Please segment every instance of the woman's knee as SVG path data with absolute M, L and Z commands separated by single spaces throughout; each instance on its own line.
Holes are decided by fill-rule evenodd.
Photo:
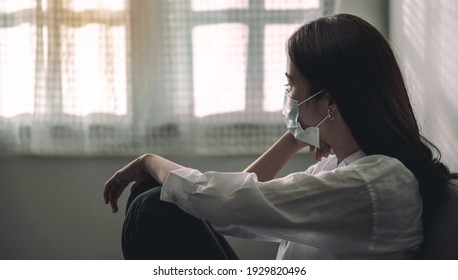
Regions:
M 205 221 L 196 218 L 186 213 L 174 204 L 166 202 L 160 200 L 161 187 L 155 187 L 147 190 L 137 195 L 133 200 L 130 206 L 124 223 L 123 232 L 123 248 L 125 259 L 154 259 L 158 258 L 169 259 L 223 259 L 228 258 L 214 233 Z
M 135 200 L 135 205 L 142 204 L 144 204 L 146 200 L 152 201 L 153 200 L 159 200 L 161 186 L 156 182 L 154 180 L 151 182 L 145 182 L 136 187 L 135 190 L 131 192 L 127 201 L 126 208 L 126 214 L 128 213 L 129 209 L 134 202 Z

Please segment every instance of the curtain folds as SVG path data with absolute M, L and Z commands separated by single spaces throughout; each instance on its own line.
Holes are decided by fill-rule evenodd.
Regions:
M 221 155 L 261 153 L 275 141 L 285 130 L 280 112 L 282 104 L 285 62 L 284 44 L 289 34 L 304 21 L 332 11 L 332 1 L 304 0 L 275 1 L 271 0 L 194 1 L 98 0 L 91 1 L 71 0 L 0 0 L 0 155 L 66 155 L 83 156 L 106 155 L 135 155 L 148 152 L 170 155 Z

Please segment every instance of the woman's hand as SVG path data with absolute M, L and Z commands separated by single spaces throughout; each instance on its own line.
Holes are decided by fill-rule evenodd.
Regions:
M 323 157 L 328 157 L 332 148 L 331 147 L 331 146 L 326 143 L 321 147 L 319 148 L 314 147 L 316 146 L 309 145 L 301 141 L 296 139 L 293 137 L 292 141 L 294 145 L 300 149 L 305 148 L 303 147 L 309 146 L 310 152 L 315 152 L 315 157 L 316 161 L 320 161 Z
M 169 172 L 184 167 L 180 165 L 159 156 L 152 154 L 146 154 L 139 157 L 118 171 L 106 182 L 103 195 L 106 204 L 110 203 L 113 213 L 118 211 L 117 201 L 126 187 L 133 182 L 131 189 L 131 191 L 134 191 L 136 187 L 151 177 L 157 182 L 162 185 L 168 176 Z
M 133 190 L 140 184 L 151 176 L 148 172 L 146 172 L 143 166 L 143 159 L 149 155 L 144 155 L 139 157 L 118 171 L 107 181 L 105 185 L 105 189 L 103 194 L 104 198 L 106 204 L 110 203 L 113 213 L 116 213 L 118 210 L 117 202 L 119 198 L 124 190 L 130 183 L 134 182 L 130 190 Z
M 315 152 L 315 157 L 316 161 L 320 161 L 323 157 L 328 157 L 331 150 L 331 146 L 329 146 L 326 142 L 321 148 L 317 148 L 313 146 L 310 146 L 310 150 L 311 152 Z

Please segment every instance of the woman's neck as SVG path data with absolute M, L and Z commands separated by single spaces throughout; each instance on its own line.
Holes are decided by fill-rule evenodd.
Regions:
M 361 149 L 356 141 L 353 136 L 351 132 L 346 125 L 342 121 L 342 124 L 337 127 L 333 128 L 334 137 L 331 138 L 334 139 L 334 143 L 329 143 L 333 150 L 337 158 L 339 163 L 352 154 L 356 152 Z
M 342 141 L 340 141 L 332 146 L 332 148 L 338 160 L 338 163 L 342 162 L 343 160 L 352 154 L 360 150 L 359 146 L 353 138 L 352 141 L 343 141 L 343 138 Z

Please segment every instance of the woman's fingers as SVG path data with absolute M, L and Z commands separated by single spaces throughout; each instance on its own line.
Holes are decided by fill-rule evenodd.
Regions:
M 109 179 L 105 185 L 105 189 L 103 194 L 106 205 L 108 202 L 111 206 L 113 214 L 114 213 L 118 211 L 118 209 L 117 202 L 123 191 L 127 186 L 130 182 L 129 183 L 123 182 L 123 181 L 119 179 L 121 173 L 117 172 L 113 177 Z
M 140 158 L 137 159 L 128 164 L 124 167 L 118 171 L 105 183 L 105 187 L 103 195 L 105 203 L 106 204 L 110 203 L 113 213 L 118 211 L 117 201 L 126 187 L 132 182 L 140 183 L 145 179 L 146 173 L 141 169 L 140 162 Z
M 111 195 L 114 189 L 117 188 L 117 184 L 116 179 L 117 173 L 111 177 L 105 184 L 104 193 L 103 192 L 104 199 L 106 204 L 110 202 L 112 195 Z
M 324 157 L 328 157 L 331 150 L 331 146 L 327 144 L 325 144 L 323 148 L 323 155 Z
M 328 144 L 325 143 L 321 148 L 316 148 L 315 157 L 317 161 L 319 161 L 324 157 L 328 157 L 330 152 L 331 148 Z
M 115 213 L 118 211 L 117 200 L 115 197 L 115 194 L 113 194 L 115 193 L 111 194 L 110 204 L 112 209 L 112 212 Z
M 110 180 L 108 180 L 105 184 L 104 193 L 103 193 L 105 204 L 108 204 L 110 200 L 110 195 L 113 183 L 111 178 Z

